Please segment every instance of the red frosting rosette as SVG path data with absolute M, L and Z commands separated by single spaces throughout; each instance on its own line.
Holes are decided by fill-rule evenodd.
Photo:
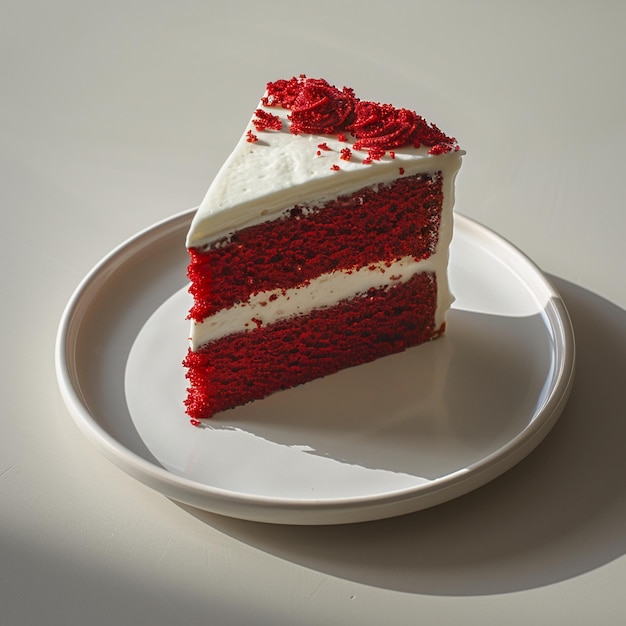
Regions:
M 408 109 L 398 108 L 388 104 L 380 104 L 372 102 L 360 101 L 355 106 L 356 117 L 350 129 L 357 140 L 354 145 L 355 149 L 381 149 L 388 150 L 404 146 L 419 147 L 423 145 L 430 147 L 432 153 L 444 153 L 455 149 L 455 140 L 442 133 L 436 126 L 429 124 L 420 116 Z
M 346 129 L 352 119 L 354 108 L 354 95 L 352 90 L 346 88 L 340 90 L 321 79 L 305 79 L 297 96 L 291 106 L 291 112 L 289 116 L 291 123 L 291 133 L 296 134 L 336 134 Z
M 357 102 L 355 109 L 356 117 L 350 129 L 357 140 L 354 145 L 355 149 L 381 148 L 386 150 L 408 145 L 414 145 L 416 141 L 420 144 L 416 133 L 418 122 L 418 117 L 416 113 L 407 109 L 398 109 L 391 105 L 365 101 Z

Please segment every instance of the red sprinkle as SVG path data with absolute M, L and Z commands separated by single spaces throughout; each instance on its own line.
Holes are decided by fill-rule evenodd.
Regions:
M 405 171 L 406 170 L 402 167 L 399 168 L 399 173 L 400 175 L 404 175 Z
M 318 147 L 321 150 L 330 151 L 331 149 L 326 142 L 325 142 L 318 144 L 317 148 Z
M 440 155 L 450 151 L 444 146 L 446 145 L 438 144 L 434 146 L 429 150 L 429 154 L 436 155 Z
M 339 165 L 335 164 L 333 164 L 330 169 L 334 171 L 339 171 L 340 169 Z
M 341 154 L 340 158 L 343 160 L 348 161 L 350 160 L 352 155 L 352 151 L 348 148 L 346 147 L 341 150 Z
M 384 156 L 386 151 L 384 149 L 377 147 L 373 147 L 368 150 L 368 155 L 371 160 L 379 160 Z
M 246 134 L 246 141 L 249 142 L 253 143 L 258 141 L 258 137 L 254 134 L 253 134 L 251 130 L 248 130 Z

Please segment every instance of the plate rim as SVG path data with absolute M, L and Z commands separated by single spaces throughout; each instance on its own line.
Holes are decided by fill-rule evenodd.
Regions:
M 399 515 L 430 507 L 460 496 L 487 483 L 518 463 L 540 443 L 557 421 L 571 393 L 575 371 L 575 337 L 569 313 L 558 291 L 536 264 L 514 244 L 475 220 L 455 211 L 455 223 L 467 231 L 488 239 L 497 246 L 524 263 L 550 296 L 542 312 L 549 320 L 561 356 L 549 395 L 541 408 L 526 427 L 502 446 L 468 466 L 423 484 L 397 489 L 385 493 L 303 500 L 295 498 L 235 492 L 173 473 L 128 448 L 98 423 L 80 392 L 80 376 L 71 359 L 81 321 L 79 313 L 90 293 L 124 264 L 125 259 L 133 257 L 136 244 L 144 240 L 144 247 L 182 228 L 190 221 L 197 208 L 192 208 L 165 218 L 145 228 L 123 241 L 97 262 L 79 283 L 66 304 L 59 322 L 55 344 L 55 370 L 61 395 L 72 419 L 82 433 L 105 457 L 134 478 L 172 499 L 204 510 L 237 518 L 278 523 L 307 524 L 330 524 L 366 521 Z

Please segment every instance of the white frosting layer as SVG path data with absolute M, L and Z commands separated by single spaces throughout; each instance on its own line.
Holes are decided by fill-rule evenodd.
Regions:
M 395 159 L 388 153 L 381 159 L 368 164 L 362 163 L 368 152 L 353 150 L 350 161 L 340 159 L 340 151 L 346 147 L 352 149 L 354 139 L 348 135 L 344 143 L 335 136 L 309 135 L 294 135 L 290 133 L 286 110 L 279 108 L 266 108 L 259 104 L 260 108 L 282 119 L 283 125 L 280 131 L 256 131 L 251 120 L 234 150 L 219 171 L 194 217 L 186 242 L 188 247 L 198 247 L 212 242 L 242 227 L 278 218 L 284 209 L 300 203 L 320 203 L 369 185 L 391 181 L 398 177 L 400 168 L 404 169 L 404 175 L 441 171 L 444 177 L 445 200 L 451 207 L 454 177 L 461 164 L 462 150 L 441 155 L 428 155 L 428 147 L 395 149 Z M 260 139 L 252 143 L 246 140 L 248 130 Z M 331 150 L 318 150 L 319 143 L 326 143 Z M 332 165 L 339 165 L 340 171 L 331 170 Z
M 299 287 L 285 290 L 279 289 L 254 294 L 248 301 L 220 311 L 201 322 L 192 322 L 191 335 L 191 346 L 194 351 L 209 342 L 231 334 L 253 329 L 297 315 L 306 314 L 315 309 L 332 306 L 346 299 L 374 288 L 403 283 L 419 272 L 431 272 L 437 274 L 438 288 L 438 299 L 435 323 L 437 329 L 445 320 L 445 315 L 453 300 L 446 281 L 447 250 L 417 262 L 411 257 L 404 257 L 391 264 L 381 262 L 368 266 L 324 274 Z

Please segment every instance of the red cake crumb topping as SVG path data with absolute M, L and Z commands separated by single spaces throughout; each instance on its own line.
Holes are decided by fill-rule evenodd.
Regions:
M 267 112 L 262 109 L 258 109 L 254 112 L 256 117 L 253 120 L 253 124 L 258 131 L 271 130 L 279 131 L 282 127 L 282 121 L 278 116 Z
M 341 150 L 341 154 L 340 158 L 344 160 L 348 161 L 350 160 L 352 155 L 352 151 L 348 148 L 344 148 Z
M 330 151 L 331 149 L 326 142 L 324 142 L 317 145 L 320 150 Z
M 290 132 L 294 134 L 335 134 L 343 141 L 349 131 L 356 139 L 354 149 L 375 149 L 385 151 L 395 148 L 410 146 L 416 147 L 425 146 L 430 147 L 429 153 L 436 155 L 459 150 L 455 139 L 446 135 L 433 124 L 429 123 L 413 111 L 391 105 L 359 100 L 352 89 L 345 87 L 340 90 L 323 79 L 313 79 L 302 75 L 288 80 L 282 79 L 267 84 L 267 95 L 261 100 L 265 106 L 279 106 L 289 110 Z M 378 157 L 370 154 L 368 163 Z
M 251 130 L 248 130 L 246 134 L 246 141 L 252 143 L 256 142 L 258 141 L 258 137 L 254 134 L 253 134 Z
M 263 106 L 278 106 L 286 109 L 290 109 L 301 89 L 301 81 L 306 78 L 303 74 L 298 78 L 294 77 L 289 80 L 281 79 L 271 82 L 267 84 L 267 95 L 262 100 Z
M 340 169 L 339 165 L 335 164 L 333 164 L 330 169 L 334 171 L 339 171 Z

